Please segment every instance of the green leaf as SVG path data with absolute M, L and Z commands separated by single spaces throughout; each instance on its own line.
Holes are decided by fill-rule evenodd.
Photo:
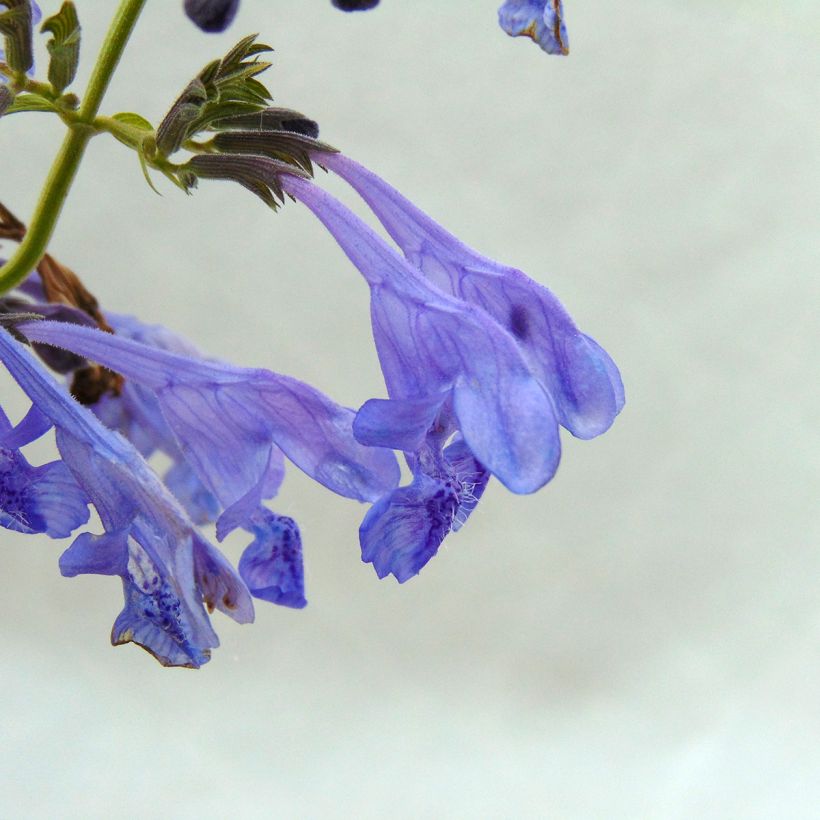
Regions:
M 49 80 L 58 95 L 71 84 L 75 77 L 79 61 L 81 30 L 75 7 L 71 0 L 66 0 L 58 13 L 44 21 L 41 27 L 42 32 L 52 33 L 53 37 L 47 43 L 50 59 L 48 73 Z
M 7 114 L 26 112 L 57 112 L 58 110 L 53 101 L 38 94 L 30 93 L 18 94 L 13 103 L 6 111 Z
M 125 145 L 139 148 L 148 136 L 153 134 L 154 129 L 150 122 L 140 115 L 133 112 L 120 112 L 110 118 L 118 125 L 110 130 L 112 135 Z

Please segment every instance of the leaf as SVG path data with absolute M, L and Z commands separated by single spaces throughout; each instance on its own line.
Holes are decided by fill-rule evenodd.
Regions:
M 134 148 L 139 148 L 148 136 L 153 133 L 153 126 L 142 116 L 133 112 L 121 112 L 113 115 L 110 119 L 117 123 L 117 127 L 111 129 L 112 135 L 125 145 Z
M 6 114 L 26 112 L 57 112 L 58 110 L 54 102 L 43 96 L 33 93 L 26 93 L 17 95 L 12 105 L 7 109 Z

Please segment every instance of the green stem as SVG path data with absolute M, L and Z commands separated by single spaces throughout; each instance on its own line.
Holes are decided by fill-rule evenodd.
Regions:
M 25 237 L 7 263 L 0 268 L 0 295 L 20 284 L 36 266 L 45 252 L 89 140 L 96 133 L 93 124 L 103 98 L 123 51 L 146 0 L 121 0 L 95 65 L 85 96 L 77 113 L 76 122 L 70 128 L 52 165 Z

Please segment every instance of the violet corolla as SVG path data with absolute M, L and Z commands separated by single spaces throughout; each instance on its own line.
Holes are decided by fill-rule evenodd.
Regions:
M 511 36 L 525 36 L 530 38 L 549 54 L 558 55 L 567 55 L 569 51 L 568 34 L 564 23 L 562 0 L 505 0 L 498 12 L 499 26 Z
M 122 436 L 105 428 L 90 411 L 72 399 L 29 352 L 4 329 L 0 327 L 0 360 L 34 404 L 30 413 L 17 429 L 21 444 L 54 426 L 58 450 L 72 477 L 98 513 L 104 529 L 104 535 L 80 534 L 60 558 L 60 569 L 65 576 L 87 573 L 121 576 L 126 606 L 113 624 L 112 644 L 132 641 L 144 647 L 164 665 L 198 667 L 209 659 L 211 649 L 219 644 L 204 607 L 218 608 L 242 624 L 253 620 L 252 600 L 244 583 L 220 553 L 196 531 L 181 507 L 139 454 Z
M 401 582 L 415 575 L 437 551 L 445 535 L 467 518 L 491 473 L 515 493 L 531 493 L 545 484 L 554 475 L 560 456 L 558 425 L 551 397 L 533 374 L 515 339 L 484 310 L 439 290 L 343 204 L 304 178 L 282 174 L 282 189 L 314 211 L 370 285 L 373 334 L 390 399 L 371 399 L 359 410 L 353 430 L 362 443 L 404 451 L 414 475 L 413 483 L 384 495 L 369 511 L 359 531 L 363 560 L 372 562 L 380 578 L 391 573 Z
M 335 403 L 318 390 L 296 379 L 259 369 L 250 369 L 183 355 L 83 326 L 56 322 L 41 321 L 18 325 L 30 340 L 64 348 L 118 372 L 150 393 L 155 405 L 139 411 L 142 426 L 147 418 L 154 432 L 166 425 L 186 463 L 222 511 L 216 523 L 219 540 L 239 526 L 255 535 L 240 563 L 240 571 L 255 596 L 290 606 L 304 606 L 300 534 L 291 519 L 273 514 L 262 507 L 262 501 L 275 496 L 284 476 L 284 456 L 336 494 L 362 501 L 374 501 L 398 484 L 399 468 L 390 450 L 363 446 L 353 437 L 354 412 Z
M 439 288 L 486 311 L 514 337 L 531 370 L 553 399 L 560 424 L 578 438 L 589 439 L 601 434 L 609 428 L 624 405 L 624 389 L 619 372 L 609 355 L 590 337 L 580 332 L 568 313 L 551 291 L 519 270 L 491 260 L 465 245 L 372 171 L 340 153 L 314 155 L 317 161 L 343 178 L 359 193 L 414 267 Z

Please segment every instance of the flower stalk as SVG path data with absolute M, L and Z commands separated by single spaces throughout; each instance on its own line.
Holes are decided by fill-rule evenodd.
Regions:
M 40 260 L 45 252 L 89 141 L 96 132 L 94 122 L 105 93 L 132 31 L 145 4 L 145 0 L 121 0 L 95 65 L 85 96 L 54 161 L 43 188 L 26 236 L 8 262 L 0 268 L 0 294 L 7 292 L 21 283 Z

